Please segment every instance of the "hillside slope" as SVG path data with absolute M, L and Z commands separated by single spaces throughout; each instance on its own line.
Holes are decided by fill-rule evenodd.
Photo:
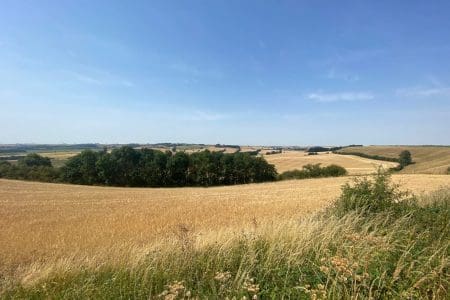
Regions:
M 323 166 L 334 164 L 336 164 L 346 168 L 350 175 L 354 175 L 367 174 L 375 172 L 379 165 L 387 169 L 388 168 L 397 166 L 397 163 L 369 159 L 351 155 L 340 155 L 332 153 L 320 153 L 317 155 L 307 155 L 307 153 L 302 151 L 282 151 L 284 152 L 279 154 L 265 155 L 263 156 L 269 163 L 274 164 L 278 172 L 280 173 L 291 170 L 300 169 L 305 165 L 310 164 L 315 164 L 319 163 Z
M 450 147 L 428 146 L 366 146 L 362 147 L 351 147 L 340 150 L 340 152 L 359 152 L 371 155 L 376 155 L 397 158 L 400 152 L 404 150 L 410 151 L 412 155 L 412 158 L 415 163 L 404 168 L 400 173 L 412 173 L 435 174 L 444 174 L 450 165 Z

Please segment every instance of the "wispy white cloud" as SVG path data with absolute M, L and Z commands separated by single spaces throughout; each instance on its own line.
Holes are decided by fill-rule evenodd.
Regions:
M 69 75 L 69 77 L 82 83 L 93 85 L 106 86 L 116 86 L 129 87 L 133 87 L 136 85 L 131 81 L 114 75 L 108 72 L 103 71 L 99 70 L 94 70 L 83 72 L 74 71 L 68 70 L 63 70 L 62 73 Z
M 103 85 L 104 83 L 104 82 L 100 80 L 90 76 L 83 74 L 75 72 L 72 72 L 72 75 L 73 73 L 75 79 L 81 82 L 88 83 L 88 84 Z
M 410 88 L 396 89 L 396 95 L 402 97 L 425 97 L 446 96 L 450 96 L 450 87 L 427 87 L 429 88 L 423 87 L 414 87 Z
M 177 72 L 191 76 L 198 77 L 214 78 L 217 79 L 222 78 L 224 75 L 221 71 L 209 69 L 201 69 L 195 66 L 184 63 L 173 63 L 169 65 L 170 69 Z
M 192 112 L 188 115 L 187 114 L 185 118 L 186 120 L 195 121 L 217 121 L 229 118 L 230 116 L 226 114 L 219 113 L 207 111 L 206 111 L 197 110 Z
M 339 71 L 334 68 L 330 68 L 332 69 L 329 69 L 326 75 L 326 78 L 330 79 L 343 80 L 351 82 L 354 82 L 360 80 L 360 79 L 359 75 L 345 72 Z
M 315 93 L 311 93 L 307 95 L 307 98 L 314 101 L 319 102 L 338 102 L 345 101 L 343 102 L 360 101 L 365 101 L 374 99 L 375 97 L 372 93 L 368 92 L 348 92 L 332 93 L 328 93 L 319 92 Z

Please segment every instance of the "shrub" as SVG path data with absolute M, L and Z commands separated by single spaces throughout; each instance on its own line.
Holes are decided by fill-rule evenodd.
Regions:
M 320 167 L 320 164 L 308 164 L 303 166 L 302 170 L 293 170 L 284 172 L 279 175 L 279 180 L 298 179 L 314 178 L 321 177 L 334 177 L 343 176 L 347 174 L 346 169 L 340 166 L 335 164 L 324 167 Z
M 401 152 L 399 156 L 399 160 L 400 166 L 404 167 L 413 163 L 412 162 L 411 153 L 407 150 L 405 150 Z
M 334 207 L 337 214 L 342 215 L 351 211 L 360 210 L 370 213 L 383 211 L 391 208 L 394 204 L 398 203 L 402 200 L 406 199 L 409 194 L 410 193 L 401 191 L 398 185 L 392 183 L 389 173 L 386 172 L 380 168 L 370 181 L 367 177 L 354 179 L 353 185 L 347 183 L 343 186 L 341 195 L 335 203 Z
M 347 173 L 346 169 L 344 167 L 334 164 L 327 166 L 322 169 L 323 174 L 327 177 L 337 177 L 346 175 Z

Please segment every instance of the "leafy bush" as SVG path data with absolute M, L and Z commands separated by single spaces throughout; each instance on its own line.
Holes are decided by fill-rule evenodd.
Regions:
M 347 174 L 346 169 L 340 166 L 335 164 L 324 167 L 320 167 L 320 163 L 318 164 L 308 164 L 303 166 L 302 170 L 293 170 L 284 172 L 279 175 L 279 180 L 298 179 L 314 178 L 321 177 L 334 177 L 343 176 Z
M 400 166 L 404 167 L 408 165 L 412 164 L 412 159 L 410 151 L 406 150 L 403 150 L 399 155 L 399 160 Z
M 343 215 L 351 211 L 360 210 L 370 213 L 384 211 L 391 208 L 397 203 L 405 199 L 410 194 L 400 190 L 398 185 L 392 183 L 389 173 L 386 172 L 380 168 L 377 173 L 371 180 L 366 177 L 360 178 L 355 178 L 353 184 L 346 183 L 342 188 L 342 192 L 335 204 L 335 209 L 338 214 Z

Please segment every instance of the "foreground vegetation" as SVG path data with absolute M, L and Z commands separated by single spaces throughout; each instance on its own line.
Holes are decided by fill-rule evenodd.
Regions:
M 419 199 L 403 192 L 390 182 L 389 176 L 380 172 L 376 177 L 370 180 L 362 179 L 344 187 L 338 200 L 327 211 L 296 221 L 283 221 L 273 224 L 260 224 L 255 220 L 253 227 L 236 234 L 222 235 L 204 241 L 188 228 L 180 226 L 175 237 L 132 257 L 115 262 L 55 269 L 36 281 L 4 285 L 3 298 L 63 298 L 68 299 L 91 298 L 142 298 L 181 299 L 243 297 L 251 298 L 342 299 L 369 298 L 446 299 L 449 292 L 450 190 L 442 190 Z

